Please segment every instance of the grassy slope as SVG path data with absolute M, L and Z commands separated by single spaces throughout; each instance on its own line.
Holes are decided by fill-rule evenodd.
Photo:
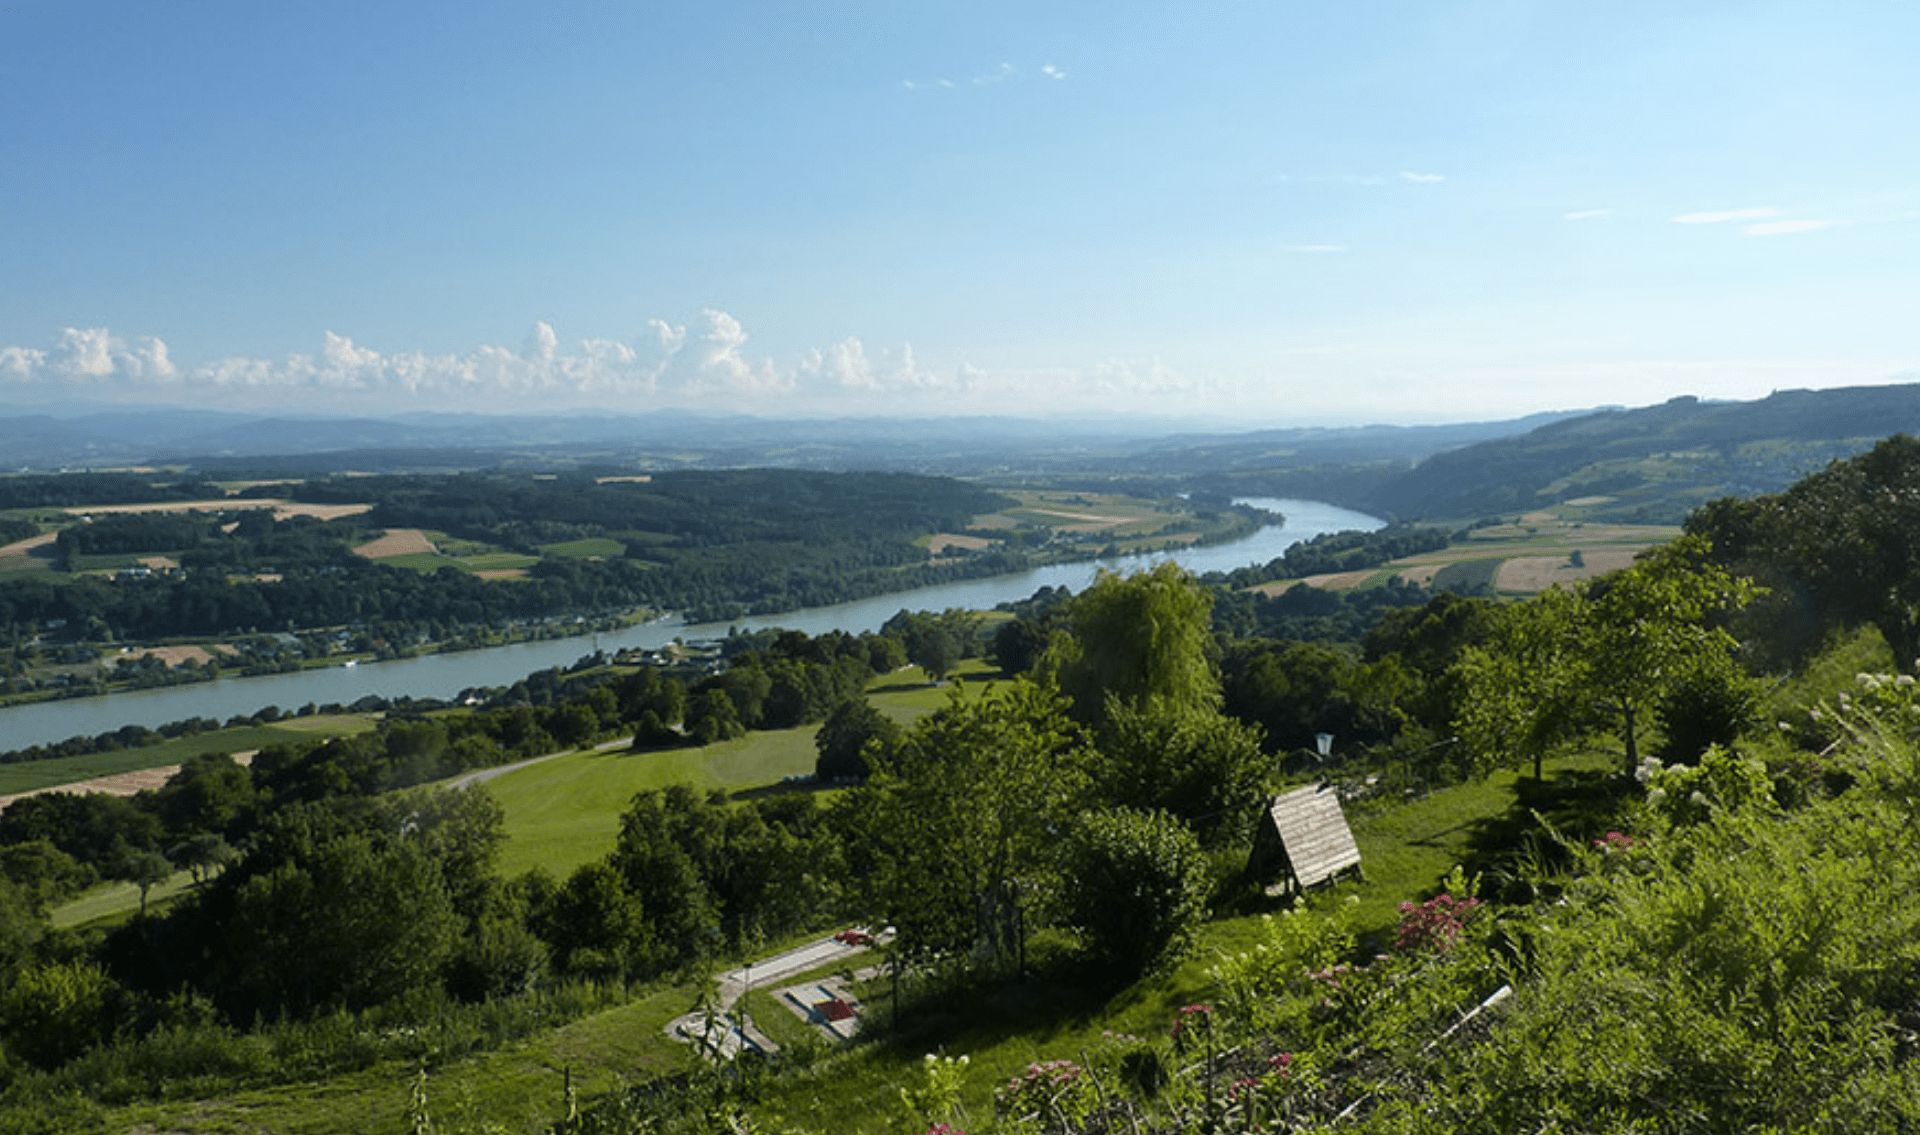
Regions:
M 859 1046 L 822 1064 L 786 1086 L 765 1105 L 764 1115 L 782 1117 L 804 1130 L 873 1134 L 907 1129 L 909 1118 L 897 1098 L 899 1086 L 911 1083 L 926 1052 L 970 1057 L 964 1100 L 972 1116 L 992 1116 L 992 1089 L 1023 1073 L 1030 1062 L 1076 1058 L 1101 1044 L 1105 1030 L 1144 1036 L 1163 1034 L 1181 1006 L 1209 1000 L 1214 994 L 1209 973 L 1220 957 L 1252 947 L 1260 931 L 1260 914 L 1218 920 L 1206 927 L 1198 950 L 1176 969 L 1113 994 L 1056 980 L 1005 989 L 934 1014 L 896 1042 Z M 1444 789 L 1406 803 L 1354 814 L 1350 822 L 1362 852 L 1364 878 L 1337 883 L 1326 894 L 1332 902 L 1357 897 L 1359 926 L 1384 934 L 1397 922 L 1399 901 L 1430 896 L 1454 867 L 1483 854 L 1517 807 L 1523 777 L 1507 770 L 1479 782 Z M 1576 778 L 1588 770 L 1613 767 L 1618 757 L 1591 752 L 1548 762 L 1549 777 Z M 869 1008 L 884 1015 L 890 1008 L 884 989 L 869 990 Z
M 890 1132 L 905 1122 L 897 1089 L 916 1073 L 923 1052 L 939 1050 L 971 1056 L 966 1100 L 975 1115 L 991 1115 L 991 1090 L 1035 1060 L 1070 1057 L 1099 1044 L 1106 1028 L 1144 1035 L 1163 1030 L 1179 1006 L 1211 996 L 1209 969 L 1220 956 L 1250 946 L 1259 930 L 1259 915 L 1245 915 L 1209 924 L 1197 953 L 1177 969 L 1116 993 L 1077 987 L 1069 980 L 1015 986 L 926 1016 L 896 1043 L 860 1045 L 820 1060 L 809 1073 L 783 1083 L 763 1108 L 804 1130 L 856 1132 Z M 562 1071 L 571 1068 L 583 1104 L 618 1085 L 688 1068 L 687 1052 L 664 1036 L 664 1023 L 696 1004 L 700 983 L 685 980 L 507 1049 L 455 1061 L 432 1071 L 428 1089 L 437 1122 L 458 1129 L 536 1132 L 560 1116 Z M 1383 929 L 1392 924 L 1398 901 L 1429 893 L 1452 867 L 1484 849 L 1485 832 L 1515 807 L 1518 776 L 1506 773 L 1354 818 L 1353 825 L 1365 859 L 1366 877 L 1337 885 L 1331 897 L 1359 896 L 1363 924 Z M 219 1100 L 140 1105 L 110 1113 L 109 1128 L 203 1135 L 248 1132 L 402 1132 L 414 1068 L 387 1065 L 321 1082 L 247 1091 Z M 760 758 L 739 742 L 683 756 L 736 759 L 738 769 L 778 767 L 784 742 L 776 736 Z M 918 701 L 922 713 L 945 695 L 921 688 L 878 692 L 878 700 Z M 1559 773 L 1612 765 L 1613 756 L 1593 754 L 1549 764 Z M 782 1011 L 762 993 L 750 1007 L 764 1023 Z M 865 991 L 871 1010 L 883 1015 L 890 1009 L 884 986 Z M 595 793 L 606 815 L 615 818 L 625 799 Z M 509 807 L 509 828 L 532 824 L 534 814 Z M 1042 958 L 1062 945 L 1057 940 L 1037 945 Z M 801 1035 L 782 1021 L 773 1026 L 790 1039 Z M 524 770 L 536 790 L 534 773 L 566 759 Z M 572 809 L 576 821 L 590 811 L 583 802 Z M 717 781 L 711 766 L 699 774 Z
M 817 755 L 813 740 L 817 725 L 786 730 L 762 732 L 703 748 L 634 753 L 618 751 L 567 753 L 500 777 L 485 786 L 506 811 L 506 841 L 498 868 L 509 876 L 537 867 L 560 879 L 611 850 L 627 803 L 637 792 L 679 784 L 731 790 L 776 784 L 788 776 L 811 775 Z M 928 687 L 915 669 L 878 679 L 870 695 L 875 705 L 897 721 L 908 722 L 944 704 L 949 688 Z M 961 668 L 962 678 L 991 674 L 977 659 Z

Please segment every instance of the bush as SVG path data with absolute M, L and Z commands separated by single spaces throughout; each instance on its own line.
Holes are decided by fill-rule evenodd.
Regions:
M 1068 899 L 1068 921 L 1080 932 L 1088 952 L 1122 976 L 1132 977 L 1185 954 L 1206 911 L 1207 861 L 1192 831 L 1167 813 L 1114 809 L 1089 815 L 1080 826 L 1067 853 L 1067 876 L 1075 882 Z

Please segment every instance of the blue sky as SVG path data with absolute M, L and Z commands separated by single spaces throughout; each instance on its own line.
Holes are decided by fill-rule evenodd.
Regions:
M 70 398 L 316 412 L 700 408 L 765 414 L 1161 413 L 1255 425 L 1476 419 L 1673 397 L 1757 398 L 1777 389 L 1920 380 L 1920 87 L 1912 67 L 1920 7 L 1907 3 L 1534 2 L 832 3 L 184 3 L 0 1 L 0 409 Z

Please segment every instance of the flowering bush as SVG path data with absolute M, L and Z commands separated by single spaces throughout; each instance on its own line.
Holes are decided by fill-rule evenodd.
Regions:
M 908 1111 L 924 1122 L 933 1123 L 932 1132 L 947 1131 L 954 1135 L 964 1135 L 949 1127 L 942 1117 L 957 1118 L 961 1115 L 961 1090 L 969 1058 L 964 1054 L 958 1057 L 943 1057 L 930 1053 L 924 1057 L 922 1068 L 925 1076 L 918 1088 L 900 1088 L 901 1099 Z
M 1631 837 L 1617 831 L 1609 831 L 1602 837 L 1597 838 L 1592 841 L 1593 846 L 1603 854 L 1630 851 L 1635 846 L 1635 840 Z
M 1480 901 L 1473 898 L 1456 899 L 1451 893 L 1443 893 L 1418 905 L 1408 900 L 1400 904 L 1401 917 L 1395 947 L 1403 953 L 1443 952 L 1452 948 L 1462 936 L 1468 923 L 1480 909 Z
M 995 1091 L 996 1110 L 1002 1115 L 1016 1117 L 1056 1111 L 1069 1115 L 1078 1115 L 1086 1108 L 1084 1068 L 1071 1060 L 1059 1059 L 1029 1064 L 1025 1073 L 1012 1079 Z
M 1714 745 L 1703 754 L 1698 766 L 1664 766 L 1658 760 L 1647 759 L 1636 772 L 1636 778 L 1647 786 L 1647 800 L 1656 812 L 1675 824 L 1697 824 L 1718 809 L 1735 811 L 1772 804 L 1772 782 L 1763 763 Z
M 1203 1029 L 1211 1023 L 1212 1006 L 1204 1004 L 1190 1004 L 1179 1009 L 1175 1021 L 1170 1031 L 1170 1036 L 1178 1042 L 1198 1029 Z

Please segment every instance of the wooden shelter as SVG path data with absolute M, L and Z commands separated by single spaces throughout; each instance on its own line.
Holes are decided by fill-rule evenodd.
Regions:
M 1267 887 L 1270 894 L 1296 893 L 1360 865 L 1361 855 L 1332 784 L 1306 785 L 1273 798 L 1257 830 L 1248 868 L 1256 879 L 1280 878 Z

